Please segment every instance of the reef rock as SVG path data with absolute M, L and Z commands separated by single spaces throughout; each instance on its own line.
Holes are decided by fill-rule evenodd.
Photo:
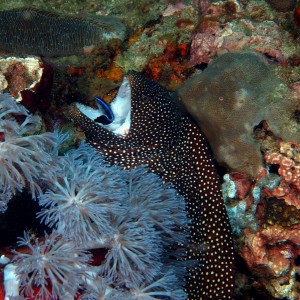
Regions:
M 21 100 L 21 96 L 20 91 L 27 89 L 32 89 L 41 80 L 43 72 L 42 63 L 38 58 L 32 57 L 20 58 L 22 57 L 10 57 L 4 58 L 0 57 L 0 93 L 7 91 L 19 101 Z
M 189 112 L 194 118 L 202 129 L 209 141 L 217 161 L 235 171 L 246 173 L 251 176 L 256 176 L 263 165 L 260 149 L 253 136 L 253 130 L 262 120 L 266 120 L 272 132 L 276 135 L 288 140 L 299 140 L 296 133 L 298 125 L 291 118 L 293 112 L 296 108 L 296 102 L 287 87 L 276 76 L 273 71 L 262 58 L 259 54 L 248 52 L 240 53 L 227 53 L 214 60 L 202 73 L 195 75 L 185 82 L 178 92 L 179 96 Z
M 274 0 L 267 0 L 267 1 L 273 9 L 277 10 L 278 11 L 285 12 L 293 10 L 295 7 L 296 1 L 294 0 L 280 0 L 282 1 Z

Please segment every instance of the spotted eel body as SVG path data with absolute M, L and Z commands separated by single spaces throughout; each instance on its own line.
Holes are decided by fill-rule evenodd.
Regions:
M 127 76 L 131 90 L 131 122 L 130 129 L 125 137 L 121 137 L 104 128 L 82 113 L 75 104 L 70 106 L 69 113 L 70 118 L 83 129 L 89 142 L 108 158 L 111 163 L 122 165 L 125 169 L 130 169 L 142 164 L 148 165 L 151 171 L 161 176 L 165 182 L 171 181 L 179 193 L 185 197 L 188 216 L 191 220 L 191 234 L 187 251 L 188 259 L 197 260 L 197 265 L 189 270 L 188 278 L 186 280 L 186 289 L 189 299 L 232 299 L 234 283 L 234 258 L 230 227 L 221 194 L 219 181 L 207 142 L 199 129 L 192 120 L 179 109 L 177 102 L 172 99 L 167 91 L 155 82 L 136 72 L 130 72 Z

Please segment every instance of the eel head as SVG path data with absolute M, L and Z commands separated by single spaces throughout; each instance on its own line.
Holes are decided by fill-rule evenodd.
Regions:
M 178 111 L 177 105 L 168 92 L 154 81 L 145 77 L 141 74 L 130 70 L 124 78 L 117 94 L 110 104 L 105 103 L 102 99 L 96 98 L 97 109 L 78 103 L 73 103 L 70 107 L 68 113 L 71 120 L 82 128 L 90 142 L 96 143 L 102 147 L 107 148 L 115 148 L 124 149 L 146 147 L 152 149 L 168 149 L 175 139 L 178 131 L 180 114 Z

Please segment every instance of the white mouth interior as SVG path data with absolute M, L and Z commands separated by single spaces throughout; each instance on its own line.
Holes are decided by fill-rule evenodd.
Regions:
M 96 124 L 108 130 L 117 135 L 122 136 L 126 136 L 130 130 L 131 122 L 131 89 L 129 81 L 127 77 L 125 76 L 116 96 L 110 104 L 110 107 L 114 116 L 114 120 L 111 124 L 106 125 L 96 122 Z M 79 103 L 76 103 L 77 108 L 85 115 L 89 118 L 94 121 L 100 116 L 105 115 L 105 111 L 100 107 L 96 109 L 90 107 Z

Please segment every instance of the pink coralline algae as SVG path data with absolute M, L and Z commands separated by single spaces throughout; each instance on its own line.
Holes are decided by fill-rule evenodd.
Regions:
M 20 91 L 27 89 L 31 89 L 41 80 L 43 73 L 42 61 L 40 59 L 32 57 L 21 58 L 19 57 L 9 57 L 5 58 L 0 58 L 0 92 L 7 91 L 14 97 L 21 101 Z
M 191 46 L 191 57 L 190 61 L 192 65 L 203 63 L 208 63 L 210 60 L 223 53 L 230 52 L 235 52 L 243 50 L 243 49 L 254 50 L 261 53 L 265 53 L 283 62 L 284 55 L 281 50 L 282 40 L 278 25 L 272 21 L 266 21 L 255 25 L 251 20 L 239 20 L 228 24 L 223 28 L 215 29 L 214 27 L 212 32 L 207 32 L 197 33 L 193 38 Z M 253 34 L 249 36 L 246 35 L 246 29 Z
M 183 9 L 187 8 L 187 4 L 186 6 L 185 4 L 181 2 L 178 2 L 174 4 L 169 4 L 165 11 L 164 11 L 162 15 L 163 15 L 163 17 L 171 16 L 179 12 Z
M 202 63 L 208 63 L 211 59 L 211 58 L 216 56 L 218 49 L 218 41 L 214 35 L 210 33 L 197 33 L 194 37 L 191 46 L 191 57 L 190 61 L 192 65 L 194 65 Z
M 270 141 L 270 137 L 266 137 L 262 143 L 265 150 L 264 159 L 266 166 L 254 180 L 250 180 L 245 174 L 233 172 L 224 176 L 223 190 L 233 231 L 236 236 L 236 247 L 238 255 L 245 261 L 247 268 L 255 277 L 255 281 L 249 284 L 262 291 L 263 294 L 280 299 L 285 298 L 295 300 L 300 298 L 300 286 L 298 280 L 300 273 L 299 263 L 300 251 L 300 220 L 300 152 L 297 144 L 276 140 Z M 240 294 L 245 294 L 246 286 L 239 286 Z
M 299 224 L 291 228 L 287 229 L 277 225 L 271 226 L 256 233 L 246 230 L 245 231 L 245 239 L 239 247 L 239 253 L 246 262 L 249 269 L 257 277 L 257 281 L 268 290 L 269 293 L 278 298 L 288 297 L 288 299 L 299 299 L 299 284 L 297 283 L 296 274 L 300 274 L 300 269 L 295 263 L 295 261 L 300 254 L 300 248 L 296 245 L 300 245 L 300 237 L 299 232 L 300 228 Z
M 200 30 L 193 36 L 191 44 L 191 51 L 190 64 L 195 65 L 203 63 L 207 63 L 212 59 L 226 52 L 235 52 L 248 49 L 246 50 L 256 51 L 270 56 L 275 58 L 279 61 L 284 61 L 285 54 L 283 48 L 284 42 L 287 46 L 289 37 L 288 34 L 282 34 L 280 26 L 274 21 L 272 16 L 265 15 L 263 20 L 254 20 L 247 14 L 252 15 L 249 8 L 244 10 L 233 1 L 229 1 L 221 3 L 220 2 L 212 4 L 202 12 L 200 26 Z M 229 5 L 235 8 L 228 11 Z
M 300 246 L 300 169 L 299 132 L 299 103 L 300 99 L 299 62 L 295 44 L 296 37 L 298 44 L 299 32 L 293 35 L 291 27 L 298 25 L 293 22 L 291 9 L 296 2 L 290 1 L 268 1 L 272 6 L 264 1 L 223 1 L 211 3 L 204 1 L 197 1 L 201 12 L 198 27 L 191 39 L 190 62 L 193 66 L 202 68 L 201 64 L 208 64 L 207 68 L 201 73 L 196 74 L 185 82 L 179 90 L 179 94 L 187 109 L 193 116 L 207 136 L 217 161 L 227 167 L 229 173 L 225 175 L 222 187 L 225 202 L 231 222 L 238 257 L 246 263 L 244 267 L 238 265 L 237 286 L 238 299 L 255 299 L 259 298 L 300 300 Z M 228 60 L 224 65 L 224 76 L 220 77 L 223 59 L 240 55 L 246 51 L 261 53 L 267 68 L 262 72 L 263 76 L 258 79 L 259 63 L 250 64 L 237 70 L 244 62 L 240 61 L 234 73 Z M 244 106 L 247 102 L 251 107 L 270 88 L 270 94 L 252 110 Z M 235 132 L 234 136 L 223 131 L 238 116 L 240 121 L 229 127 Z M 257 118 L 260 114 L 260 121 L 246 122 L 247 116 L 251 110 Z M 267 69 L 272 69 L 271 60 L 276 72 L 263 84 L 267 77 Z M 259 84 L 263 85 L 261 91 L 248 102 L 248 96 L 258 90 Z M 248 82 L 255 82 L 255 89 L 248 89 Z M 229 106 L 233 99 L 239 99 L 233 106 Z M 281 79 L 279 84 L 275 83 L 278 74 Z M 252 80 L 244 79 L 252 74 Z M 235 111 L 243 107 L 240 114 Z M 243 133 L 235 135 L 240 129 Z M 262 104 L 267 99 L 268 105 Z M 247 279 L 242 283 L 242 277 Z M 248 127 L 249 132 L 244 134 Z
M 220 45 L 216 37 L 217 32 L 220 30 L 220 24 L 218 21 L 209 19 L 210 16 L 218 16 L 222 13 L 219 10 L 220 6 L 213 5 L 206 1 L 200 1 L 199 5 L 202 15 L 201 29 L 200 32 L 197 32 L 192 39 L 191 45 L 190 56 L 190 64 L 194 65 L 202 63 L 208 63 L 211 59 L 217 55 L 217 52 Z
M 278 173 L 282 179 L 278 187 L 277 187 L 271 191 L 271 195 L 284 200 L 286 204 L 295 206 L 298 209 L 300 209 L 300 160 L 299 162 L 300 154 L 295 147 L 286 143 L 282 143 L 281 151 L 284 153 L 272 153 L 265 156 L 266 162 L 270 165 L 274 165 L 278 166 Z M 287 145 L 290 145 L 289 150 Z
M 1 58 L 0 56 L 0 93 L 4 92 L 9 92 L 11 96 L 15 97 L 18 101 L 22 101 L 22 104 L 32 113 L 38 109 L 41 111 L 47 111 L 51 104 L 51 90 L 53 83 L 53 67 L 48 63 L 42 62 L 42 60 L 36 57 L 27 57 L 23 58 L 19 57 L 11 57 Z

